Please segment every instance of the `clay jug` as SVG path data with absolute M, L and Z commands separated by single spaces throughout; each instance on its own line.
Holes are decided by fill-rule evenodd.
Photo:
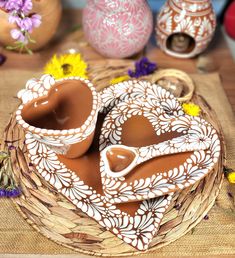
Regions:
M 153 23 L 152 13 L 146 1 L 144 0 L 92 0 L 88 0 L 85 8 L 83 12 L 83 29 L 86 37 L 91 46 L 104 56 L 115 58 L 122 58 L 134 55 L 135 54 L 142 50 L 148 41 L 152 31 Z
M 216 16 L 214 11 L 210 0 L 167 0 L 165 4 L 162 8 L 157 18 L 157 24 L 156 28 L 157 38 L 157 42 L 159 46 L 163 51 L 172 56 L 182 58 L 189 58 L 194 56 L 200 53 L 206 49 L 212 38 L 215 30 L 216 24 Z
M 32 50 L 37 50 L 43 47 L 48 43 L 55 33 L 59 24 L 61 16 L 62 10 L 61 0 L 32 0 L 33 6 L 32 13 L 36 13 L 42 16 L 42 21 L 41 25 L 37 28 L 35 28 L 30 36 L 36 43 L 30 43 L 26 46 Z M 0 44 L 7 46 L 14 46 L 15 41 L 11 36 L 10 32 L 16 25 L 8 23 L 8 14 L 4 10 L 0 9 Z

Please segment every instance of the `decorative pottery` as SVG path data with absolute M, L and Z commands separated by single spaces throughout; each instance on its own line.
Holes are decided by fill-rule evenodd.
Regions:
M 59 192 L 85 213 L 125 242 L 140 250 L 146 250 L 157 232 L 159 226 L 164 214 L 172 199 L 172 194 L 141 202 L 134 202 L 126 206 L 125 204 L 113 205 L 103 193 L 100 175 L 100 159 L 99 144 L 100 130 L 104 117 L 107 113 L 108 109 L 112 108 L 113 103 L 122 101 L 117 95 L 113 100 L 102 109 L 97 123 L 94 141 L 88 152 L 84 155 L 78 158 L 70 159 L 63 155 L 58 155 L 53 147 L 42 141 L 35 131 L 31 132 L 30 128 L 26 128 L 26 132 L 25 141 L 30 160 L 33 165 L 39 174 Z M 51 77 L 46 76 L 46 80 L 44 77 L 39 81 L 45 82 L 33 87 L 34 91 L 24 91 L 19 95 L 25 103 L 29 98 L 32 102 L 38 99 L 38 95 L 42 94 L 46 96 L 51 85 L 54 85 Z M 25 123 L 21 124 L 22 119 L 18 118 L 19 123 L 25 131 Z M 17 116 L 20 116 L 19 111 L 21 108 L 17 111 Z M 139 143 L 137 138 L 136 144 L 141 144 L 141 140 Z M 127 134 L 131 137 L 131 131 Z M 106 147 L 104 142 L 101 146 Z M 101 98 L 104 99 L 101 92 Z
M 36 13 L 42 16 L 42 22 L 40 27 L 34 29 L 30 35 L 32 39 L 36 41 L 36 43 L 30 43 L 26 46 L 33 50 L 37 50 L 41 48 L 47 44 L 51 39 L 55 33 L 59 24 L 62 12 L 62 6 L 60 0 L 32 0 L 33 6 L 32 13 Z M 15 28 L 15 25 L 8 22 L 8 13 L 0 9 L 0 44 L 7 46 L 14 46 L 15 41 L 11 36 L 10 31 Z
M 102 95 L 104 103 L 109 103 L 113 99 L 112 95 L 119 96 L 123 95 L 123 101 L 115 105 L 105 118 L 101 131 L 100 138 L 101 164 L 101 174 L 104 193 L 111 203 L 119 203 L 147 199 L 171 193 L 177 191 L 194 184 L 212 170 L 218 161 L 220 154 L 220 141 L 215 129 L 208 123 L 204 120 L 197 117 L 192 117 L 184 114 L 178 101 L 165 90 L 155 84 L 145 82 L 131 81 L 114 85 L 104 90 Z M 151 141 L 146 141 L 149 137 L 149 126 L 153 127 Z M 141 133 L 143 138 L 140 146 L 136 145 L 136 139 L 140 139 Z M 130 135 L 127 139 L 126 133 L 132 131 L 132 141 Z M 127 98 L 130 93 L 132 96 Z M 120 145 L 124 143 L 126 146 Z
M 107 57 L 120 58 L 131 56 L 142 50 L 148 41 L 153 28 L 153 19 L 151 11 L 146 1 L 144 0 L 108 0 L 110 1 L 102 0 L 98 1 L 92 0 L 88 0 L 83 12 L 83 30 L 88 41 L 98 52 Z
M 165 4 L 162 8 L 157 18 L 157 24 L 156 28 L 157 38 L 157 42 L 161 49 L 168 54 L 175 57 L 182 58 L 189 58 L 194 56 L 204 51 L 210 42 L 213 36 L 215 30 L 216 24 L 216 16 L 214 11 L 210 0 L 167 0 Z
M 52 98 L 53 89 L 60 90 L 58 84 L 51 76 L 45 75 L 39 80 L 32 80 L 27 83 L 26 90 L 20 91 L 19 96 L 23 102 L 16 114 L 16 119 L 26 132 L 25 142 L 30 161 L 38 173 L 59 192 L 91 218 L 95 219 L 98 223 L 128 244 L 140 250 L 146 250 L 157 232 L 162 218 L 172 199 L 174 191 L 189 185 L 204 176 L 206 172 L 204 165 L 212 169 L 220 154 L 219 141 L 214 129 L 200 119 L 191 119 L 191 129 L 188 124 L 189 119 L 184 114 L 179 103 L 170 93 L 156 85 L 143 81 L 128 81 L 114 85 L 102 91 L 100 95 L 102 102 L 102 108 L 98 108 L 98 100 L 94 108 L 100 111 L 95 130 L 93 143 L 87 152 L 82 156 L 72 159 L 62 155 L 58 155 L 57 150 L 54 145 L 53 130 L 49 129 L 36 129 L 29 125 L 22 119 L 23 107 L 35 102 L 40 98 Z M 112 144 L 120 148 L 124 145 L 133 146 L 138 150 L 150 145 L 157 144 L 185 133 L 199 129 L 200 135 L 213 136 L 208 142 L 203 140 L 199 149 L 210 148 L 205 151 L 199 151 L 192 156 L 187 168 L 188 174 L 184 174 L 184 159 L 175 158 L 175 165 L 180 164 L 180 174 L 176 167 L 171 171 L 172 176 L 170 182 L 167 181 L 167 171 L 162 174 L 166 178 L 161 180 L 161 184 L 156 186 L 155 190 L 161 192 L 161 196 L 147 200 L 139 201 L 140 191 L 133 193 L 137 201 L 129 203 L 113 204 L 113 200 L 103 193 L 103 189 L 107 182 L 104 182 L 101 151 L 107 149 Z M 122 109 L 123 114 L 130 108 L 134 110 L 133 115 L 143 120 L 141 113 L 146 112 L 147 116 L 151 115 L 150 120 L 146 119 L 140 123 L 127 114 L 130 123 L 125 123 L 122 134 L 115 134 L 115 128 L 122 126 L 122 118 L 118 109 Z M 155 162 L 163 158 L 161 157 L 153 158 L 154 163 L 150 163 L 149 170 L 153 172 L 159 167 Z M 191 151 L 192 145 L 178 141 L 173 144 L 178 144 L 177 148 L 185 149 L 185 144 Z M 170 122 L 173 128 L 169 128 L 169 120 L 180 119 L 182 123 Z M 115 201 L 122 195 L 121 191 L 115 195 L 110 194 Z M 154 121 L 159 118 L 160 127 L 157 131 Z M 48 144 L 45 132 L 51 136 L 52 142 Z M 148 180 L 142 187 L 143 192 L 149 187 Z M 107 125 L 111 113 L 114 123 Z M 65 143 L 71 138 L 66 135 L 61 143 Z M 191 176 L 186 185 L 180 183 Z M 70 78 L 65 81 L 75 80 L 77 78 Z M 168 166 L 164 158 L 164 167 Z M 62 105 L 67 106 L 63 99 Z M 198 148 L 198 142 L 193 147 Z M 211 148 L 214 152 L 214 157 L 211 153 Z M 137 105 L 139 100 L 141 108 Z M 175 184 L 179 187 L 171 187 Z M 161 114 L 165 117 L 160 119 Z M 178 131 L 175 135 L 173 130 Z M 82 81 L 89 84 L 87 80 Z M 66 83 L 62 79 L 61 83 Z M 117 117 L 121 117 L 118 122 Z M 145 130 L 140 130 L 141 126 Z M 198 162 L 198 167 L 194 165 Z M 138 184 L 133 186 L 138 188 Z
M 29 134 L 38 141 L 49 146 L 52 149 L 58 154 L 63 154 L 70 158 L 78 157 L 86 153 L 92 143 L 94 135 L 98 113 L 101 105 L 99 96 L 91 82 L 82 78 L 76 77 L 69 77 L 64 79 L 56 80 L 51 75 L 43 75 L 40 80 L 32 79 L 27 82 L 26 89 L 21 90 L 18 94 L 23 103 L 18 109 L 16 113 L 16 120 L 24 129 Z

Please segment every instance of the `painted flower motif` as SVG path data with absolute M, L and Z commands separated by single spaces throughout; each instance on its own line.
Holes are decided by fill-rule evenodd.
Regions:
M 185 18 L 180 21 L 176 27 L 174 31 L 175 32 L 183 31 L 193 37 L 195 36 L 195 29 L 192 19 L 190 17 L 186 17 L 186 20 Z
M 86 213 L 91 217 L 92 217 L 98 221 L 100 221 L 102 218 L 102 214 L 105 213 L 105 206 L 104 208 L 103 203 L 100 198 L 95 193 L 88 198 L 84 200 L 84 198 L 82 201 L 78 202 L 77 207 L 81 209 L 82 211 Z
M 32 79 L 27 81 L 25 89 L 20 90 L 17 95 L 18 98 L 22 100 L 23 104 L 24 104 L 39 96 L 39 94 L 41 94 L 46 95 L 48 91 L 55 83 L 55 78 L 48 74 L 44 75 L 39 79 L 40 80 L 34 78 Z
M 199 40 L 203 38 L 201 37 L 210 36 L 212 34 L 213 30 L 212 24 L 210 20 L 208 19 L 206 18 L 208 17 L 203 17 L 203 18 L 198 31 L 198 35 L 197 37 Z

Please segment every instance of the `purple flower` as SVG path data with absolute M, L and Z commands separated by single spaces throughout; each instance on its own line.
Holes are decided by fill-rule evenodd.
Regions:
M 32 18 L 26 17 L 22 19 L 21 18 L 18 25 L 21 30 L 25 31 L 32 32 L 33 24 L 31 19 Z
M 5 190 L 5 196 L 8 197 L 14 197 L 12 198 L 17 197 L 21 194 L 21 190 L 17 187 L 18 188 L 10 189 Z
M 11 30 L 11 37 L 17 41 L 19 43 L 23 43 L 19 45 L 21 47 L 27 44 L 31 40 L 29 34 L 30 33 L 32 33 L 33 29 L 39 27 L 41 24 L 41 16 L 37 14 L 30 14 L 31 9 L 32 11 L 33 5 L 32 0 L 0 0 L 0 8 L 4 8 L 8 13 L 9 11 L 9 17 L 8 19 L 9 23 L 16 24 L 17 28 Z
M 5 56 L 2 54 L 0 54 L 0 66 L 4 64 L 6 60 L 6 56 Z
M 17 148 L 13 145 L 9 145 L 11 146 L 8 146 L 8 150 L 11 150 L 9 151 L 14 150 Z
M 31 11 L 33 7 L 32 0 L 24 0 L 23 3 L 22 8 L 21 6 L 21 11 L 25 14 L 27 15 Z
M 6 195 L 6 190 L 4 189 L 0 189 L 0 197 L 5 197 Z
M 12 28 L 11 33 L 12 38 L 19 42 L 23 42 L 21 43 L 27 44 L 28 42 L 28 40 L 22 32 L 23 31 L 21 31 L 18 29 L 13 29 Z
M 153 63 L 149 61 L 147 57 L 144 57 L 139 60 L 140 61 L 135 62 L 135 69 L 134 71 L 130 70 L 128 70 L 128 75 L 133 78 L 139 78 L 139 77 L 148 75 L 153 73 L 157 68 L 157 67 L 156 63 Z
M 16 12 L 12 12 L 9 16 L 8 19 L 9 23 L 13 24 L 16 23 L 17 23 L 17 26 L 19 24 L 21 19 Z
M 40 26 L 41 24 L 41 16 L 37 14 L 33 14 L 31 17 L 31 21 L 32 21 L 33 28 L 36 28 Z
M 0 0 L 0 8 L 5 9 L 6 1 L 7 0 Z
M 24 3 L 23 0 L 7 0 L 5 4 L 5 9 L 8 11 L 18 11 L 22 8 Z

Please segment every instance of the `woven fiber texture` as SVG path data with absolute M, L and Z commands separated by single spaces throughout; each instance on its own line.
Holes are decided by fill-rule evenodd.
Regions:
M 21 178 L 24 188 L 24 196 L 15 200 L 16 205 L 26 219 L 31 224 L 45 236 L 81 252 L 100 255 L 127 255 L 133 253 L 138 254 L 135 250 L 118 239 L 110 233 L 105 231 L 94 221 L 88 218 L 71 204 L 61 196 L 56 193 L 28 167 L 27 154 L 23 144 L 23 133 L 15 124 L 14 115 L 6 129 L 5 138 L 9 140 L 22 139 L 15 145 L 20 146 L 12 154 L 12 162 L 16 175 Z M 214 172 L 209 175 L 203 180 L 196 185 L 175 195 L 173 203 L 169 208 L 162 222 L 159 233 L 153 241 L 149 252 L 153 251 L 159 254 L 174 255 L 186 254 L 190 254 L 203 252 L 203 244 L 207 240 L 205 236 L 209 235 L 210 242 L 213 246 L 212 236 L 216 234 L 213 222 L 209 227 L 207 233 L 199 224 L 199 235 L 196 234 L 198 226 L 195 230 L 191 230 L 207 213 L 213 204 L 219 190 L 222 179 L 222 164 L 223 160 L 221 160 Z M 224 132 L 226 139 L 229 139 L 228 148 L 228 163 L 231 167 L 234 163 L 233 156 L 234 151 L 232 133 L 234 122 L 231 109 L 227 102 L 217 74 L 204 76 L 197 75 L 193 77 L 198 87 L 198 92 L 203 95 L 210 104 L 209 106 L 200 96 L 195 95 L 193 101 L 201 105 L 204 111 L 204 115 L 218 128 L 218 123 L 215 115 L 210 106 L 216 109 L 220 121 L 224 126 Z M 70 253 L 74 252 L 57 245 L 52 242 L 47 240 L 40 235 L 30 229 L 15 212 L 7 201 L 3 201 L 8 204 L 8 209 L 3 209 L 4 217 L 7 220 L 1 226 L 6 228 L 8 214 L 7 210 L 13 215 L 14 225 L 15 232 L 8 234 L 8 247 L 5 239 L 1 242 L 3 253 L 8 248 L 9 252 L 18 253 L 16 252 L 49 253 Z M 103 77 L 91 70 L 93 82 L 103 87 L 98 81 L 105 82 L 105 78 L 110 79 L 110 73 L 115 72 L 115 76 L 118 76 L 122 69 L 126 69 L 126 63 L 116 69 L 110 68 Z M 226 196 L 227 188 L 222 188 L 223 198 L 218 199 L 219 203 L 218 211 L 220 222 L 222 217 L 225 222 L 229 224 L 231 219 L 230 214 L 221 212 L 219 207 L 226 206 Z M 221 224 L 221 230 L 217 230 L 220 236 L 222 230 L 227 237 L 232 239 L 232 228 L 225 227 Z M 179 239 L 180 246 L 174 243 L 169 246 L 159 250 L 158 248 L 175 240 L 189 231 L 188 237 Z M 231 249 L 227 248 L 223 253 L 232 253 L 233 248 L 231 243 Z M 16 235 L 20 241 L 12 241 L 11 237 Z M 217 254 L 216 249 L 211 249 L 210 254 Z M 220 106 L 221 97 L 225 104 Z M 193 253 L 190 244 L 191 245 L 195 244 Z M 225 207 L 226 212 L 228 207 Z

